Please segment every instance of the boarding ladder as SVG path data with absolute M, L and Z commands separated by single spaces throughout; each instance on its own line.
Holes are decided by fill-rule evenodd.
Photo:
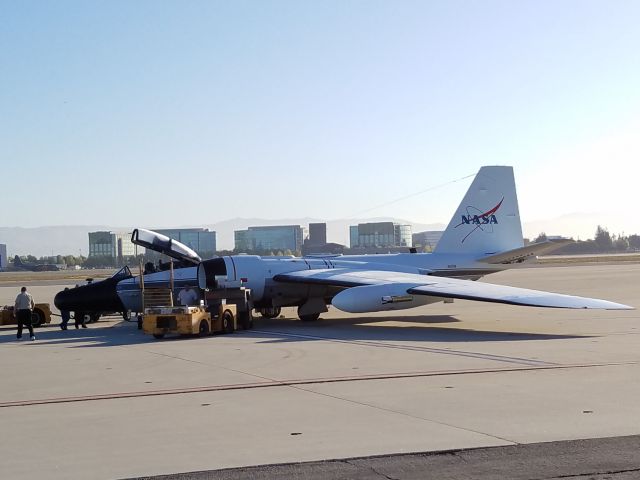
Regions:
M 167 306 L 173 306 L 173 299 L 172 290 L 169 288 L 142 288 L 142 295 L 143 311 L 148 308 L 152 307 Z
M 174 304 L 173 298 L 174 278 L 173 260 L 170 263 L 170 270 L 169 287 L 154 287 L 146 288 L 143 274 L 140 275 L 140 281 L 142 312 L 151 307 L 169 306 L 173 308 Z M 140 268 L 142 273 L 142 262 L 140 262 Z

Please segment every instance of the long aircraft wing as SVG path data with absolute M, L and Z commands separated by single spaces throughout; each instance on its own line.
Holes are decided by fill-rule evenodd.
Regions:
M 422 295 L 443 298 L 453 298 L 528 306 L 562 308 L 622 310 L 634 309 L 630 306 L 603 300 L 534 290 L 459 279 L 384 271 L 335 268 L 298 271 L 276 275 L 274 281 L 312 285 L 311 284 L 360 289 L 377 285 L 375 292 L 362 290 L 364 296 L 370 292 L 381 297 L 382 304 L 388 301 L 385 296 L 410 295 Z

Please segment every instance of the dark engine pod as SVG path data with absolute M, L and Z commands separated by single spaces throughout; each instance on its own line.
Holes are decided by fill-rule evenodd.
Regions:
M 117 294 L 116 287 L 120 279 L 112 278 L 83 285 L 58 292 L 54 299 L 55 306 L 60 310 L 89 313 L 94 312 L 100 313 L 107 312 L 121 312 L 125 309 Z

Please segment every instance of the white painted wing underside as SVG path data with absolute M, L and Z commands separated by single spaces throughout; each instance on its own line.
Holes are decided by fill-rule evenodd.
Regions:
M 275 276 L 273 280 L 293 283 L 316 284 L 350 287 L 373 285 L 414 284 L 406 289 L 408 294 L 452 298 L 530 306 L 560 308 L 625 310 L 634 307 L 604 300 L 548 292 L 458 279 L 386 271 L 335 269 L 318 269 L 292 272 Z

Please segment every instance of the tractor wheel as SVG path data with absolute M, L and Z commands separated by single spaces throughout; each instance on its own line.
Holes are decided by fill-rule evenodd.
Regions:
M 234 331 L 234 317 L 232 312 L 228 310 L 225 310 L 222 315 L 222 326 L 224 333 L 233 333 Z
M 43 312 L 37 309 L 32 312 L 31 317 L 32 325 L 33 327 L 37 327 L 41 326 L 44 322 L 45 318 Z
M 210 330 L 208 321 L 203 319 L 201 321 L 199 325 L 198 334 L 200 337 L 206 336 L 209 334 Z

